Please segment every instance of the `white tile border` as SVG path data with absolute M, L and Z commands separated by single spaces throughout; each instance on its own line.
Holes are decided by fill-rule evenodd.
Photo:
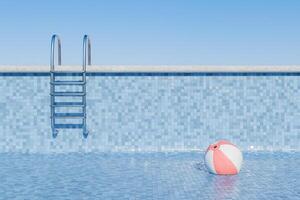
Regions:
M 128 66 L 124 65 L 112 66 L 105 65 L 101 66 L 97 65 L 87 66 L 87 72 L 93 72 L 116 73 L 148 73 L 146 72 L 153 73 L 161 73 L 165 72 L 169 73 L 184 72 L 190 73 L 195 72 L 240 72 L 262 72 L 260 73 L 267 72 L 300 72 L 300 65 L 291 65 L 269 66 L 208 66 L 194 65 L 196 66 L 188 65 L 157 65 L 153 66 L 147 65 L 134 65 Z M 27 72 L 49 72 L 51 66 L 0 66 L 0 72 L 14 72 L 12 73 L 18 72 L 22 73 Z M 58 70 L 69 71 L 79 71 L 81 68 L 81 66 L 61 66 Z

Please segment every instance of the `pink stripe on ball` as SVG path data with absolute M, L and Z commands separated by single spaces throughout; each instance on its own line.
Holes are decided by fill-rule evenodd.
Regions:
M 213 157 L 214 167 L 218 175 L 219 174 L 225 175 L 228 174 L 237 174 L 237 170 L 233 163 L 223 154 L 223 152 L 217 149 L 217 150 L 214 151 Z

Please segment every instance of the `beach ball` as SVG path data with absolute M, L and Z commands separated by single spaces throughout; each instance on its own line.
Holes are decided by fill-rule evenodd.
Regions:
M 223 175 L 231 175 L 239 173 L 242 164 L 243 158 L 242 153 L 237 146 L 236 146 L 228 141 L 224 140 L 220 140 L 215 143 L 211 144 L 207 149 L 205 153 L 205 163 L 207 168 L 211 173 Z

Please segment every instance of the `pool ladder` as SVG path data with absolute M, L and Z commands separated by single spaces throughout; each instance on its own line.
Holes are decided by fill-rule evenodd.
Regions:
M 88 135 L 86 120 L 86 68 L 87 64 L 91 66 L 91 43 L 88 35 L 85 35 L 83 39 L 83 54 L 82 71 L 61 71 L 55 69 L 55 48 L 57 42 L 57 48 L 58 52 L 57 59 L 57 65 L 60 66 L 61 64 L 61 43 L 60 39 L 58 35 L 53 35 L 51 40 L 50 75 L 50 87 L 51 109 L 51 120 L 52 136 L 55 138 L 58 134 L 58 129 L 82 129 L 82 133 L 85 139 Z M 55 87 L 66 87 L 65 91 L 57 91 Z M 57 112 L 57 109 L 65 109 L 68 111 L 61 112 Z M 58 101 L 59 98 L 68 98 L 69 100 L 61 101 L 63 100 Z M 68 80 L 58 80 L 65 76 Z M 76 113 L 75 111 L 71 112 L 72 109 L 77 109 Z M 66 120 L 63 122 L 56 122 L 60 120 Z M 73 80 L 75 76 L 78 79 Z M 76 92 L 73 88 L 77 88 Z M 76 123 L 73 122 L 77 119 Z M 79 92 L 78 89 L 82 89 Z M 78 109 L 82 111 L 78 112 Z M 82 123 L 78 123 L 79 120 Z

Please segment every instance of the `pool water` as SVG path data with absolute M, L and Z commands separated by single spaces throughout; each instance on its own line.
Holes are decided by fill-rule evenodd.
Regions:
M 219 176 L 208 173 L 203 162 L 203 152 L 186 152 L 182 153 L 79 153 L 57 154 L 38 154 L 4 153 L 0 154 L 0 175 L 1 179 L 0 190 L 0 199 L 54 199 L 58 200 L 63 199 L 140 199 L 144 200 L 153 199 L 169 199 L 173 200 L 182 199 L 265 199 L 271 200 L 282 199 L 300 199 L 300 153 L 296 152 L 284 153 L 280 152 L 272 153 L 245 153 L 243 166 L 240 174 L 232 176 Z

